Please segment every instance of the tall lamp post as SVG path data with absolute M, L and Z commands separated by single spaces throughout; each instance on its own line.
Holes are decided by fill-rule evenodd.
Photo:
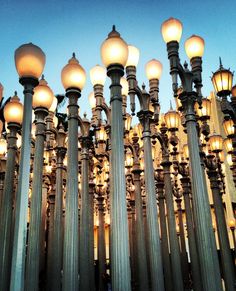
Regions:
M 154 59 L 148 62 L 146 66 L 146 72 L 150 85 L 150 95 L 145 90 L 145 85 L 142 90 L 138 87 L 136 77 L 137 53 L 137 48 L 134 52 L 133 46 L 129 47 L 129 59 L 128 65 L 126 68 L 127 77 L 129 84 L 129 92 L 131 103 L 131 109 L 133 113 L 135 110 L 135 95 L 137 95 L 141 109 L 138 113 L 138 117 L 142 126 L 142 134 L 144 153 L 144 162 L 145 166 L 144 173 L 145 179 L 146 201 L 147 220 L 148 238 L 148 248 L 150 264 L 151 282 L 152 290 L 164 290 L 164 282 L 162 261 L 160 241 L 159 231 L 157 218 L 158 216 L 157 209 L 155 185 L 153 163 L 151 155 L 151 134 L 150 125 L 152 121 L 153 112 L 149 110 L 149 105 L 154 105 L 154 117 L 156 117 L 158 101 L 158 87 L 159 81 L 162 71 L 162 66 L 160 62 Z
M 126 196 L 124 164 L 124 152 L 123 129 L 122 102 L 120 79 L 124 74 L 124 69 L 128 56 L 128 49 L 127 45 L 113 26 L 113 30 L 109 34 L 107 39 L 103 43 L 101 47 L 101 52 L 102 60 L 107 69 L 107 74 L 111 80 L 110 90 L 111 116 L 111 173 L 110 177 L 111 181 L 111 258 L 112 280 L 112 289 L 119 291 L 131 291 L 131 279 L 129 259 L 128 228 L 126 200 Z
M 64 240 L 63 259 L 63 271 L 62 290 L 67 291 L 78 290 L 78 107 L 77 103 L 78 99 L 81 95 L 81 91 L 84 87 L 86 78 L 84 69 L 81 66 L 73 53 L 73 55 L 67 65 L 62 69 L 61 76 L 62 82 L 69 100 L 68 111 L 68 152 L 67 175 L 67 185 L 66 200 L 65 221 Z
M 48 110 L 51 106 L 54 96 L 52 91 L 47 84 L 43 76 L 38 85 L 34 90 L 33 105 L 36 121 L 35 145 L 34 158 L 33 169 L 34 177 L 33 181 L 31 198 L 30 211 L 30 220 L 29 225 L 28 244 L 26 266 L 26 273 L 25 290 L 38 290 L 39 274 L 40 243 L 41 218 L 42 200 L 43 169 L 44 155 L 44 151 L 45 131 L 46 127 L 45 118 L 48 114 Z
M 15 52 L 15 62 L 17 71 L 19 75 L 19 81 L 24 88 L 24 107 L 22 129 L 22 137 L 21 156 L 19 172 L 19 178 L 16 199 L 15 222 L 13 244 L 13 252 L 11 270 L 11 277 L 10 290 L 24 290 L 25 255 L 25 250 L 27 227 L 27 218 L 28 196 L 29 183 L 30 165 L 31 130 L 32 116 L 32 99 L 34 87 L 38 85 L 38 79 L 43 71 L 45 63 L 45 55 L 39 47 L 31 43 L 20 46 Z
M 220 97 L 221 103 L 221 111 L 225 114 L 224 119 L 223 126 L 225 130 L 228 137 L 232 139 L 232 147 L 233 145 L 232 154 L 232 158 L 233 166 L 232 164 L 233 176 L 233 180 L 236 188 L 236 86 L 232 87 L 233 77 L 233 73 L 228 69 L 223 68 L 222 63 L 220 58 L 220 66 L 217 71 L 213 73 L 212 80 L 216 94 Z M 228 95 L 232 93 L 230 102 L 228 99 Z
M 197 124 L 194 109 L 194 104 L 197 100 L 201 101 L 201 92 L 202 82 L 201 77 L 202 65 L 202 57 L 204 50 L 204 42 L 202 38 L 197 36 L 193 36 L 188 39 L 185 44 L 186 53 L 190 59 L 192 70 L 189 71 L 186 64 L 183 68 L 180 62 L 178 50 L 179 48 L 179 43 L 182 33 L 182 24 L 178 19 L 171 18 L 162 23 L 162 34 L 167 46 L 168 57 L 170 62 L 170 73 L 172 77 L 172 82 L 174 95 L 176 98 L 178 85 L 177 81 L 179 75 L 183 87 L 183 91 L 179 96 L 184 112 L 189 151 L 190 171 L 192 185 L 193 209 L 195 224 L 197 244 L 201 272 L 203 283 L 203 290 L 222 290 L 222 286 L 216 248 L 214 238 L 211 222 L 211 218 L 208 195 L 206 187 L 205 178 L 201 165 L 199 150 L 199 142 L 197 130 Z M 193 85 L 195 85 L 196 91 L 193 91 Z
M 23 116 L 23 106 L 20 102 L 15 91 L 15 95 L 11 98 L 10 102 L 5 105 L 4 109 L 4 113 L 5 121 L 7 122 L 9 131 L 8 138 L 8 147 L 7 154 L 6 171 L 3 192 L 1 212 L 0 223 L 0 230 L 1 234 L 0 239 L 0 289 L 5 290 L 9 289 L 10 269 L 11 255 L 12 253 L 10 248 L 11 244 L 12 213 L 13 201 L 15 168 L 16 164 L 17 138 L 17 132 L 20 130 Z

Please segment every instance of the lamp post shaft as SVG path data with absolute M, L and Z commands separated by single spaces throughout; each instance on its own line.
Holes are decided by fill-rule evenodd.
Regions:
M 180 251 L 177 234 L 176 231 L 176 226 L 174 210 L 173 199 L 173 191 L 170 174 L 170 167 L 171 163 L 169 160 L 169 156 L 163 152 L 162 156 L 164 161 L 160 164 L 163 166 L 164 182 L 165 197 L 167 210 L 167 217 L 169 237 L 172 272 L 173 282 L 175 289 L 180 291 L 184 289 L 183 283 L 183 279 L 181 267 L 181 262 Z
M 80 221 L 80 253 L 79 257 L 80 261 L 80 290 L 85 291 L 90 290 L 90 286 L 91 282 L 89 273 L 90 269 L 90 254 L 89 245 L 90 231 L 89 227 L 90 221 L 89 222 L 90 216 L 89 209 L 90 205 L 89 196 L 89 159 L 88 142 L 85 137 L 85 139 L 82 143 L 81 160 L 82 165 L 81 166 L 82 171 L 81 176 L 81 198 Z
M 221 261 L 223 271 L 223 275 L 225 282 L 225 286 L 227 291 L 235 290 L 235 275 L 233 262 L 232 257 L 230 251 L 230 247 L 227 229 L 225 218 L 223 203 L 219 187 L 219 183 L 217 177 L 217 173 L 216 169 L 208 169 L 208 176 L 210 180 L 210 184 L 212 191 L 212 193 L 214 204 L 215 215 L 217 224 L 217 228 L 219 240 L 220 247 Z
M 147 229 L 148 235 L 149 260 L 150 262 L 151 284 L 153 291 L 158 290 L 164 290 L 164 282 L 162 260 L 160 240 L 159 232 L 158 219 L 157 206 L 154 175 L 153 163 L 151 154 L 152 150 L 151 140 L 150 123 L 150 117 L 149 112 L 139 111 L 139 117 L 143 126 L 143 137 L 144 159 L 144 175 L 145 179 L 146 201 Z
M 166 217 L 165 204 L 165 197 L 163 192 L 164 188 L 164 183 L 160 182 L 157 183 L 158 195 L 159 205 L 160 221 L 161 241 L 162 254 L 163 262 L 163 266 L 165 278 L 165 287 L 167 291 L 171 291 L 172 289 L 172 277 L 170 259 L 170 255 L 168 238 L 167 229 Z
M 65 216 L 64 246 L 63 251 L 63 274 L 62 291 L 73 291 L 78 289 L 78 107 L 77 103 L 78 97 L 78 93 L 72 90 L 66 93 L 69 99 L 68 112 L 69 110 L 68 120 L 68 156 L 67 179 L 66 205 Z
M 10 270 L 11 254 L 10 244 L 11 238 L 11 230 L 13 221 L 12 220 L 13 213 L 12 209 L 13 205 L 14 181 L 15 171 L 15 161 L 17 146 L 16 147 L 17 138 L 16 134 L 19 129 L 19 125 L 15 124 L 9 124 L 8 127 L 10 131 L 8 135 L 8 146 L 6 167 L 6 171 L 4 185 L 3 190 L 2 205 L 0 215 L 0 234 L 1 232 L 0 241 L 0 290 L 5 290 L 9 289 Z
M 193 219 L 189 193 L 190 192 L 189 177 L 183 177 L 181 179 L 183 190 L 184 203 L 185 207 L 186 219 L 189 246 L 190 256 L 192 275 L 193 282 L 193 286 L 194 290 L 199 291 L 203 290 L 202 289 L 202 282 L 201 278 L 200 269 L 196 244 L 194 228 L 193 223 Z
M 26 265 L 26 271 L 25 290 L 38 290 L 39 274 L 39 261 L 40 239 L 41 215 L 42 200 L 43 164 L 44 155 L 45 125 L 44 119 L 48 112 L 45 108 L 39 108 L 35 110 L 36 118 L 36 129 L 35 150 L 33 168 L 34 174 L 30 207 L 30 218 L 28 240 L 27 256 Z
M 122 105 L 122 101 L 120 79 L 124 72 L 123 67 L 113 65 L 108 68 L 107 74 L 111 79 L 110 92 L 111 96 L 110 100 L 111 106 L 111 177 L 110 175 L 111 183 L 111 261 L 112 283 L 112 289 L 118 291 L 131 291 L 131 280 L 129 256 L 128 229 L 126 198 L 126 194 L 124 155 L 123 126 Z
M 106 266 L 105 243 L 105 233 L 104 220 L 104 216 L 103 197 L 99 197 L 97 198 L 98 202 L 98 212 L 99 218 L 98 237 L 98 253 L 99 273 L 99 291 L 105 291 L 106 289 L 105 285 L 104 276 L 106 272 Z
M 136 170 L 134 168 L 133 172 L 134 176 L 135 197 L 136 219 L 135 229 L 136 233 L 137 255 L 137 268 L 138 290 L 144 290 L 148 289 L 148 281 L 147 262 L 147 258 L 145 241 L 144 226 L 143 212 L 142 205 L 141 189 L 140 174 L 141 170 L 140 169 Z
M 22 135 L 21 158 L 20 162 L 19 177 L 18 187 L 17 191 L 16 200 L 15 225 L 14 229 L 13 248 L 13 252 L 11 268 L 11 275 L 10 290 L 13 291 L 19 290 L 23 291 L 24 289 L 25 258 L 25 250 L 27 230 L 27 220 L 28 198 L 29 183 L 30 163 L 31 134 L 32 106 L 32 102 L 33 90 L 38 81 L 34 79 L 33 80 L 29 79 L 24 84 L 24 109 L 23 114 Z
M 62 234 L 63 228 L 62 223 L 62 219 L 63 211 L 62 213 L 63 199 L 63 176 L 62 176 L 64 168 L 63 165 L 63 161 L 65 156 L 66 150 L 63 146 L 56 148 L 57 157 L 56 180 L 55 206 L 54 217 L 53 241 L 54 245 L 53 250 L 53 260 L 54 262 L 52 266 L 52 283 L 51 290 L 56 290 L 61 291 L 61 276 L 62 264 L 63 244 L 63 238 Z
M 188 143 L 190 166 L 190 173 L 192 185 L 193 209 L 193 215 L 195 223 L 196 236 L 199 260 L 200 267 L 203 286 L 203 290 L 205 291 L 209 290 L 222 291 L 222 287 L 219 267 L 216 248 L 214 241 L 214 236 L 211 222 L 211 218 L 208 194 L 206 190 L 203 172 L 201 165 L 199 150 L 199 145 L 194 108 L 195 93 L 193 92 L 187 93 L 183 91 L 181 98 L 183 105 L 184 103 Z M 208 276 L 210 272 L 211 276 Z

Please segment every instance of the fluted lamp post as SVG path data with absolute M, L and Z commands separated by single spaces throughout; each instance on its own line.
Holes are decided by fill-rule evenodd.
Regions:
M 12 213 L 14 194 L 14 188 L 15 166 L 16 161 L 17 141 L 17 134 L 20 130 L 23 117 L 23 106 L 20 101 L 16 94 L 11 98 L 10 102 L 5 105 L 4 110 L 4 117 L 7 124 L 8 130 L 9 128 L 7 147 L 7 154 L 6 171 L 3 192 L 1 212 L 0 223 L 0 230 L 1 234 L 0 239 L 0 290 L 9 290 L 10 269 L 10 265 L 12 252 L 11 245 L 12 247 L 11 239 L 12 217 Z
M 219 171 L 221 171 L 220 166 L 219 154 L 223 149 L 223 138 L 217 134 L 212 134 L 209 139 L 209 143 L 211 151 L 216 154 L 216 158 L 214 161 L 214 156 L 210 155 L 206 163 L 208 169 L 207 173 L 210 180 L 210 184 L 212 191 L 216 221 L 220 247 L 221 261 L 223 272 L 223 276 L 225 281 L 225 285 L 227 290 L 234 290 L 235 286 L 235 275 L 233 262 L 230 251 L 230 247 L 226 222 L 223 203 L 218 179 Z
M 233 148 L 232 153 L 232 162 L 233 180 L 236 187 L 236 93 L 235 87 L 236 86 L 232 87 L 233 79 L 233 73 L 229 70 L 231 69 L 225 69 L 223 66 L 220 57 L 220 65 L 219 69 L 215 72 L 213 73 L 212 77 L 212 81 L 216 94 L 220 97 L 221 101 L 221 109 L 224 114 L 225 114 L 224 119 L 225 119 L 224 123 L 232 123 L 232 130 L 231 135 Z M 229 102 L 228 97 L 230 94 L 231 92 L 231 97 Z M 227 128 L 228 127 L 224 126 L 225 127 L 227 136 Z
M 34 109 L 36 122 L 35 145 L 33 168 L 34 177 L 33 180 L 31 197 L 29 230 L 28 239 L 27 257 L 26 264 L 26 271 L 25 290 L 38 290 L 39 274 L 40 243 L 41 218 L 42 200 L 43 169 L 44 153 L 45 130 L 46 128 L 45 118 L 48 114 L 48 111 L 52 104 L 54 95 L 43 76 L 36 88 L 35 86 L 32 105 Z
M 24 107 L 22 129 L 22 138 L 21 155 L 18 185 L 16 199 L 15 222 L 13 244 L 13 252 L 11 270 L 11 277 L 10 290 L 24 290 L 25 256 L 26 233 L 27 223 L 28 194 L 29 184 L 30 162 L 31 125 L 32 121 L 32 99 L 34 87 L 38 85 L 38 79 L 43 71 L 45 63 L 45 55 L 39 47 L 31 43 L 20 46 L 15 52 L 15 63 L 17 71 L 19 75 L 19 81 L 24 88 Z
M 62 70 L 61 76 L 62 83 L 66 91 L 66 95 L 69 99 L 68 112 L 68 146 L 67 179 L 66 203 L 65 216 L 64 245 L 63 252 L 63 271 L 62 290 L 67 291 L 78 290 L 78 106 L 77 102 L 86 81 L 85 71 L 79 63 L 74 54 L 67 64 Z
M 138 62 L 139 56 L 138 50 L 132 46 L 128 46 L 129 50 L 128 66 L 126 66 L 126 72 L 129 85 L 130 106 L 133 115 L 135 111 L 135 96 L 137 95 L 140 105 L 140 110 L 137 114 L 141 124 L 141 136 L 143 140 L 144 156 L 144 173 L 145 179 L 146 201 L 148 245 L 148 249 L 150 264 L 150 274 L 152 290 L 164 290 L 164 284 L 163 271 L 161 251 L 159 231 L 157 218 L 158 214 L 157 211 L 156 196 L 153 163 L 151 155 L 152 148 L 151 143 L 151 135 L 150 126 L 153 115 L 153 112 L 148 109 L 151 103 L 154 107 L 154 118 L 158 117 L 157 111 L 158 107 L 158 89 L 159 81 L 162 71 L 162 64 L 157 60 L 153 59 L 146 64 L 146 75 L 149 80 L 150 90 L 150 95 L 145 90 L 145 85 L 141 90 L 138 86 L 136 78 L 136 66 Z
M 176 225 L 174 208 L 173 199 L 174 197 L 173 192 L 173 188 L 171 183 L 170 168 L 171 164 L 169 157 L 168 145 L 163 142 L 162 149 L 162 160 L 161 164 L 163 168 L 164 180 L 165 197 L 167 210 L 167 216 L 169 237 L 170 241 L 169 240 L 170 247 L 171 261 L 173 282 L 176 290 L 183 290 L 183 275 L 181 271 L 181 261 L 180 250 L 178 242 L 178 239 L 176 231 Z M 165 123 L 171 134 L 169 139 L 169 143 L 175 146 L 177 145 L 178 141 L 177 137 L 174 133 L 178 130 L 180 123 L 180 117 L 178 112 L 172 109 L 170 109 L 164 116 Z M 173 272 L 173 270 L 178 270 L 177 272 Z
M 187 63 L 183 67 L 180 62 L 178 50 L 179 48 L 179 43 L 182 33 L 182 23 L 177 19 L 171 18 L 162 23 L 162 36 L 167 45 L 168 56 L 170 63 L 170 73 L 172 77 L 172 83 L 174 95 L 177 98 L 178 80 L 178 76 L 180 77 L 183 89 L 183 91 L 178 97 L 181 101 L 185 117 L 185 121 L 187 132 L 189 155 L 193 203 L 193 208 L 195 224 L 197 244 L 203 284 L 203 290 L 222 290 L 219 266 L 213 232 L 212 229 L 208 194 L 204 174 L 202 169 L 199 151 L 199 143 L 197 129 L 197 124 L 194 109 L 194 104 L 196 100 L 201 101 L 202 94 L 201 93 L 202 82 L 201 77 L 202 65 L 202 58 L 204 51 L 204 40 L 200 37 L 195 35 L 189 38 L 185 43 L 185 49 L 187 54 L 190 59 L 191 71 L 187 68 Z M 192 90 L 195 85 L 196 91 Z
M 120 79 L 124 74 L 124 67 L 127 61 L 128 55 L 128 47 L 125 41 L 121 38 L 119 33 L 115 29 L 114 25 L 112 30 L 109 34 L 107 39 L 103 43 L 101 47 L 101 54 L 102 60 L 107 69 L 107 75 L 111 78 L 110 93 L 111 115 L 111 172 L 110 176 L 111 184 L 111 263 L 112 289 L 119 291 L 127 290 L 127 291 L 131 290 L 131 279 L 129 258 L 128 227 L 126 203 L 126 194 L 124 164 L 124 150 L 123 131 L 122 100 Z

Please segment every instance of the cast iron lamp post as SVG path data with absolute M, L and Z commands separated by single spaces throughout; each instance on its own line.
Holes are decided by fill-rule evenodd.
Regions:
M 55 148 L 57 157 L 56 174 L 56 190 L 54 218 L 53 239 L 53 254 L 52 275 L 51 273 L 52 279 L 52 286 L 51 290 L 61 290 L 61 276 L 62 264 L 63 242 L 63 228 L 62 224 L 63 204 L 63 172 L 64 168 L 63 163 L 65 157 L 66 151 L 65 142 L 66 134 L 64 130 L 63 125 L 60 124 L 57 133 L 57 143 Z
M 28 197 L 29 182 L 30 164 L 31 131 L 32 105 L 33 88 L 38 85 L 38 79 L 42 73 L 45 63 L 45 55 L 41 49 L 31 43 L 20 46 L 15 52 L 15 60 L 16 68 L 20 78 L 19 81 L 24 87 L 24 107 L 22 129 L 22 140 L 18 187 L 16 199 L 15 222 L 13 244 L 14 244 L 11 268 L 11 277 L 10 290 L 24 290 L 25 257 L 25 247 L 26 241 L 27 219 Z
M 223 68 L 222 63 L 220 57 L 220 66 L 217 71 L 213 73 L 212 77 L 212 81 L 216 94 L 220 97 L 221 103 L 221 111 L 225 114 L 224 119 L 223 126 L 225 130 L 228 137 L 232 138 L 232 147 L 233 145 L 232 154 L 232 166 L 231 168 L 233 172 L 233 180 L 236 188 L 236 128 L 236 86 L 232 87 L 233 79 L 233 73 L 228 69 Z M 231 94 L 231 100 L 229 101 L 227 97 Z
M 25 290 L 38 290 L 39 272 L 40 244 L 41 217 L 42 201 L 43 168 L 44 152 L 45 130 L 46 129 L 45 118 L 48 114 L 48 110 L 51 106 L 54 96 L 52 91 L 47 84 L 43 76 L 36 88 L 35 86 L 32 105 L 34 109 L 36 122 L 35 145 L 34 157 L 33 170 L 34 175 L 32 189 L 30 209 L 30 218 L 28 240 L 27 256 L 26 265 L 26 269 Z
M 211 290 L 222 290 L 219 266 L 213 232 L 212 229 L 209 202 L 204 174 L 202 170 L 199 149 L 199 143 L 196 119 L 194 109 L 194 104 L 196 100 L 201 100 L 201 89 L 202 85 L 201 74 L 202 68 L 201 66 L 204 49 L 204 40 L 197 36 L 193 36 L 188 39 L 185 44 L 186 52 L 190 60 L 192 71 L 188 70 L 187 65 L 183 68 L 180 62 L 178 51 L 180 38 L 182 33 L 182 24 L 178 19 L 170 18 L 162 24 L 162 33 L 164 40 L 167 44 L 167 50 L 170 63 L 170 73 L 172 77 L 172 81 L 174 96 L 177 97 L 177 92 L 178 84 L 177 80 L 179 75 L 181 80 L 183 91 L 179 96 L 182 104 L 187 132 L 190 167 L 190 173 L 192 180 L 192 185 L 193 208 L 195 224 L 196 236 L 198 252 L 204 291 Z M 195 85 L 196 91 L 193 91 L 193 85 Z
M 110 99 L 111 107 L 111 162 L 111 173 L 110 177 L 111 185 L 111 257 L 111 264 L 112 286 L 113 290 L 122 291 L 131 291 L 131 279 L 129 259 L 128 228 L 127 216 L 126 199 L 125 177 L 124 166 L 124 151 L 123 130 L 122 101 L 120 79 L 124 73 L 124 69 L 128 56 L 128 47 L 124 40 L 120 36 L 113 25 L 113 29 L 109 34 L 107 39 L 103 43 L 101 47 L 101 54 L 102 60 L 107 69 L 107 74 L 111 80 L 110 91 L 111 95 Z
M 74 54 L 67 64 L 62 70 L 61 75 L 62 82 L 69 100 L 68 111 L 68 151 L 67 174 L 67 187 L 66 198 L 65 221 L 64 239 L 63 258 L 63 271 L 62 290 L 69 291 L 77 290 L 79 285 L 78 284 L 78 230 L 78 107 L 77 103 L 78 99 L 81 95 L 81 90 L 83 89 L 86 79 L 84 70 L 79 63 Z
M 210 136 L 209 141 L 210 147 L 212 152 L 217 156 L 215 158 L 213 154 L 208 155 L 206 159 L 207 173 L 210 181 L 210 185 L 212 190 L 212 194 L 214 203 L 214 207 L 216 220 L 220 246 L 221 262 L 223 270 L 223 275 L 225 282 L 226 290 L 234 290 L 235 286 L 235 282 L 234 267 L 233 262 L 230 251 L 230 247 L 225 216 L 224 209 L 221 192 L 219 186 L 219 182 L 218 180 L 220 167 L 219 154 L 223 149 L 223 139 L 220 135 L 214 134 Z
M 9 290 L 10 269 L 10 265 L 12 252 L 10 247 L 11 243 L 12 213 L 14 194 L 14 182 L 16 161 L 17 141 L 17 134 L 20 130 L 23 116 L 23 106 L 20 102 L 15 91 L 15 95 L 11 98 L 10 102 L 5 105 L 4 109 L 4 113 L 5 121 L 7 122 L 9 131 L 8 138 L 8 147 L 7 154 L 6 171 L 3 191 L 2 204 L 0 220 L 0 230 L 1 234 L 0 239 L 0 290 Z
M 141 109 L 137 114 L 141 124 L 142 124 L 142 134 L 144 153 L 144 160 L 145 168 L 144 172 L 145 180 L 146 200 L 147 216 L 148 238 L 148 247 L 150 264 L 151 282 L 152 290 L 164 290 L 164 284 L 162 260 L 161 251 L 159 231 L 157 217 L 157 209 L 153 163 L 151 155 L 151 136 L 150 125 L 153 113 L 149 109 L 149 104 L 152 102 L 154 109 L 154 117 L 156 117 L 158 101 L 158 85 L 162 70 L 162 66 L 160 62 L 154 59 L 147 63 L 146 68 L 146 72 L 150 85 L 150 95 L 145 91 L 144 86 L 142 91 L 137 85 L 136 74 L 136 66 L 138 62 L 137 48 L 135 51 L 135 55 L 131 57 L 134 51 L 133 49 L 129 51 L 129 60 L 134 60 L 128 62 L 128 66 L 126 67 L 127 79 L 129 83 L 129 91 L 132 114 L 135 110 L 135 94 L 138 97 Z

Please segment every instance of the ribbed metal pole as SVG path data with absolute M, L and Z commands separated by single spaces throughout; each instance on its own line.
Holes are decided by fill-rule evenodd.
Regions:
M 194 110 L 194 102 L 196 97 L 194 92 L 188 93 L 184 92 L 180 97 L 184 108 L 185 114 L 187 132 L 188 146 L 189 150 L 190 170 L 193 204 L 193 213 L 195 225 L 198 252 L 201 275 L 203 282 L 203 290 L 206 291 L 212 290 L 217 291 L 222 291 L 222 286 L 218 261 L 216 247 L 214 243 L 214 238 L 213 229 L 211 223 L 211 215 L 208 194 L 206 190 L 203 173 L 201 165 L 199 150 L 199 143 L 196 124 L 196 120 Z
M 18 188 L 16 198 L 15 222 L 13 244 L 13 252 L 11 270 L 11 277 L 10 290 L 13 291 L 19 290 L 23 291 L 24 289 L 25 258 L 25 250 L 27 230 L 27 220 L 29 181 L 30 167 L 30 159 L 31 137 L 32 109 L 32 99 L 33 91 L 34 87 L 38 84 L 38 80 L 31 78 L 23 78 L 19 80 L 24 87 L 24 109 L 23 113 L 22 134 L 21 159 L 20 162 Z
M 145 243 L 144 224 L 143 212 L 142 205 L 141 188 L 140 175 L 141 171 L 139 166 L 135 166 L 135 163 L 134 165 L 133 172 L 135 192 L 135 202 L 136 218 L 136 222 L 135 227 L 136 231 L 137 259 L 136 258 L 137 266 L 137 287 L 140 291 L 149 289 L 148 288 L 148 281 L 147 262 L 146 247 Z
M 63 272 L 62 291 L 73 291 L 78 289 L 78 250 L 79 246 L 78 241 L 78 109 L 77 100 L 80 95 L 80 91 L 70 89 L 65 93 L 69 99 L 68 112 L 68 155 L 67 178 L 66 204 L 65 217 L 65 223 L 63 257 Z
M 170 167 L 171 163 L 169 160 L 168 154 L 163 151 L 162 154 L 162 162 L 161 164 L 163 168 L 164 180 L 164 184 L 165 196 L 167 212 L 167 218 L 169 238 L 170 250 L 171 259 L 172 273 L 173 281 L 173 285 L 176 290 L 182 291 L 184 288 L 183 283 L 183 279 L 181 267 L 181 262 L 180 251 L 176 229 L 176 225 L 174 209 L 173 200 L 173 191 L 170 174 Z
M 104 216 L 104 209 L 103 202 L 104 198 L 102 196 L 98 196 L 97 198 L 98 202 L 98 214 L 99 218 L 98 237 L 98 251 L 99 277 L 99 291 L 105 291 L 106 289 L 105 282 L 106 264 L 105 245 L 105 235 Z
M 88 142 L 87 138 L 82 139 L 81 162 L 81 197 L 80 220 L 80 252 L 79 256 L 80 264 L 80 291 L 86 291 L 90 290 L 90 252 L 89 245 L 90 231 L 89 227 L 90 221 L 89 222 L 90 217 L 89 208 L 90 208 L 89 185 L 89 157 Z
M 36 127 L 35 150 L 34 156 L 33 171 L 34 175 L 33 180 L 31 200 L 30 209 L 30 218 L 28 239 L 27 256 L 26 265 L 26 269 L 25 290 L 29 291 L 38 290 L 39 274 L 40 235 L 41 221 L 42 194 L 43 170 L 44 151 L 45 129 L 45 123 L 44 119 L 48 113 L 48 110 L 44 108 L 35 108 L 36 122 Z
M 89 250 L 90 256 L 89 254 L 90 266 L 90 290 L 93 291 L 95 290 L 95 279 L 94 260 L 94 200 L 95 184 L 93 180 L 93 169 L 91 166 L 90 170 L 89 189 L 89 216 L 90 214 L 89 221 Z
M 107 74 L 111 79 L 110 91 L 111 95 L 110 101 L 111 107 L 111 186 L 111 243 L 112 285 L 112 289 L 118 291 L 131 291 L 131 279 L 129 257 L 128 229 L 126 199 L 126 194 L 124 164 L 124 153 L 123 130 L 124 126 L 122 112 L 122 101 L 120 79 L 124 72 L 123 66 L 116 65 L 111 65 L 107 70 Z
M 225 282 L 225 286 L 227 291 L 232 291 L 236 289 L 235 280 L 235 269 L 232 258 L 230 250 L 230 246 L 225 218 L 223 203 L 219 187 L 219 183 L 217 175 L 217 170 L 213 167 L 209 167 L 207 172 L 210 180 L 210 186 L 212 190 L 212 194 L 213 198 L 215 214 L 217 224 L 217 228 L 219 240 L 220 248 L 221 259 L 221 263 L 223 271 L 223 277 Z
M 9 290 L 10 271 L 10 267 L 11 257 L 12 251 L 10 247 L 12 222 L 13 223 L 12 219 L 13 215 L 12 207 L 13 209 L 14 189 L 15 165 L 16 161 L 16 157 L 17 145 L 16 147 L 17 139 L 17 132 L 20 128 L 20 125 L 13 123 L 9 123 L 8 127 L 10 131 L 8 135 L 8 144 L 7 157 L 5 179 L 2 200 L 2 206 L 0 210 L 0 264 L 0 290 Z
M 183 221 L 183 212 L 181 202 L 182 204 L 182 200 L 180 197 L 180 193 L 175 193 L 176 198 L 177 196 L 179 197 L 175 199 L 177 205 L 178 219 L 179 223 L 180 241 L 180 254 L 181 258 L 182 270 L 184 286 L 185 289 L 189 289 L 190 287 L 190 279 L 189 266 L 187 253 L 186 248 L 185 237 L 185 233 Z
M 197 250 L 196 241 L 195 237 L 193 221 L 191 205 L 190 200 L 190 178 L 188 177 L 184 177 L 180 179 L 182 184 L 184 201 L 186 217 L 187 230 L 188 234 L 188 238 L 190 257 L 191 266 L 192 274 L 193 286 L 194 290 L 199 291 L 203 290 L 202 289 L 202 283 L 200 269 Z
M 55 204 L 54 218 L 53 239 L 53 244 L 52 255 L 53 259 L 52 272 L 51 277 L 52 275 L 52 286 L 50 286 L 50 290 L 56 290 L 61 291 L 61 273 L 62 267 L 63 241 L 62 230 L 63 226 L 62 223 L 62 219 L 63 211 L 62 213 L 63 201 L 63 174 L 64 169 L 63 162 L 66 152 L 66 148 L 60 146 L 56 148 L 57 161 L 56 170 L 56 181 Z
M 55 189 L 52 190 L 48 197 L 48 201 L 49 207 L 48 205 L 49 215 L 48 221 L 47 236 L 47 291 L 52 290 L 51 288 L 53 279 L 52 277 L 53 263 L 54 265 L 53 258 L 53 242 L 54 224 L 55 204 Z
M 143 131 L 142 138 L 143 136 L 144 159 L 144 173 L 145 181 L 146 203 L 147 226 L 148 238 L 148 244 L 150 265 L 151 287 L 153 291 L 158 290 L 164 290 L 164 282 L 163 269 L 161 249 L 159 231 L 157 206 L 155 186 L 154 173 L 152 157 L 151 153 L 152 153 L 151 137 L 150 126 L 150 120 L 151 116 L 149 111 L 141 111 L 137 114 L 143 127 Z
M 167 230 L 166 215 L 165 205 L 164 186 L 164 181 L 157 180 L 157 186 L 159 205 L 160 222 L 161 242 L 162 254 L 163 262 L 163 266 L 165 278 L 165 290 L 168 291 L 172 291 L 172 277 L 170 259 L 169 243 L 168 238 Z

